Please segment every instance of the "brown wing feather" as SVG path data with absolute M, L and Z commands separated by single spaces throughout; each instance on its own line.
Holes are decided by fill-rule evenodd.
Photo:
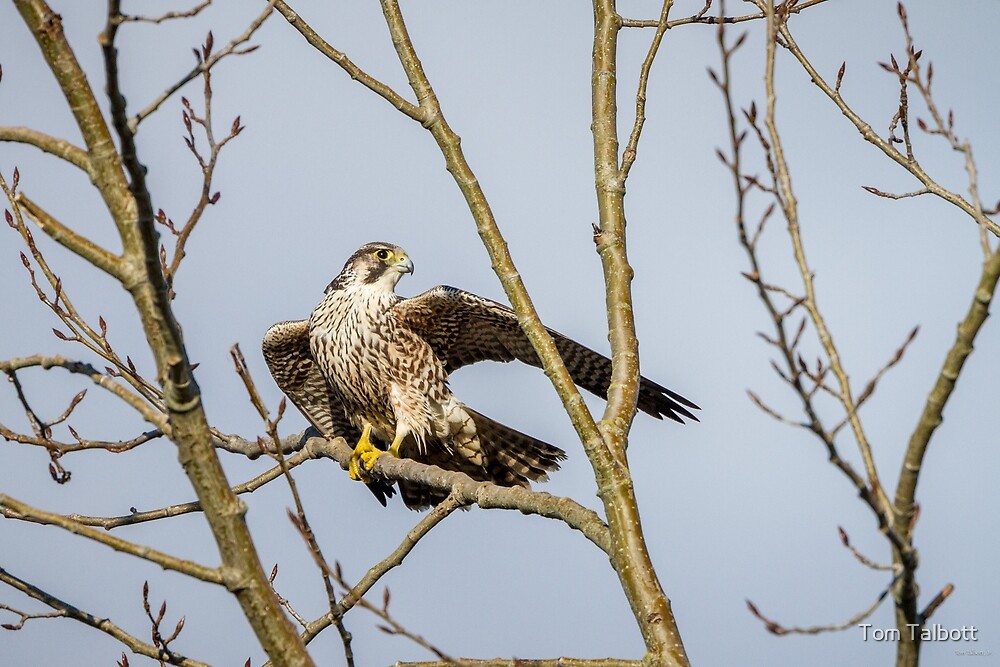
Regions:
M 478 481 L 488 481 L 503 486 L 519 486 L 527 488 L 530 481 L 544 481 L 548 479 L 548 472 L 559 469 L 559 462 L 567 458 L 563 450 L 513 429 L 482 415 L 466 406 L 466 410 L 473 418 L 486 461 L 485 467 L 474 464 L 462 457 L 456 456 L 450 447 L 439 441 L 427 442 L 427 451 L 421 452 L 413 445 L 404 445 L 401 455 L 447 470 L 461 472 Z M 401 498 L 408 508 L 417 510 L 436 505 L 447 497 L 448 492 L 428 487 L 419 483 L 400 481 L 399 485 Z
M 437 286 L 418 296 L 401 301 L 393 307 L 401 321 L 424 338 L 442 361 L 449 372 L 466 365 L 485 360 L 508 362 L 516 359 L 539 368 L 541 363 L 530 342 L 519 326 L 514 311 L 501 304 L 449 286 Z M 606 357 L 549 328 L 548 330 L 575 384 L 605 399 L 611 379 L 611 361 Z M 697 405 L 680 395 L 642 376 L 638 400 L 638 409 L 659 419 L 665 416 L 682 424 L 684 417 L 699 421 L 687 408 L 699 409 Z
M 350 443 L 356 443 L 360 437 L 360 432 L 351 424 L 341 403 L 331 390 L 311 354 L 309 344 L 309 320 L 279 322 L 269 328 L 262 341 L 262 350 L 265 361 L 276 383 L 312 425 L 327 437 L 342 437 Z M 383 481 L 374 481 L 367 486 L 382 505 L 386 505 L 386 498 L 392 496 L 395 491 L 391 484 Z

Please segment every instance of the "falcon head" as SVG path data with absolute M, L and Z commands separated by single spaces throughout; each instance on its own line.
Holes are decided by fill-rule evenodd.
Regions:
M 412 273 L 414 269 L 412 262 L 402 248 L 388 243 L 380 242 L 373 242 L 364 245 L 352 254 L 339 275 L 328 287 L 328 291 L 363 285 L 376 285 L 392 291 L 404 273 Z

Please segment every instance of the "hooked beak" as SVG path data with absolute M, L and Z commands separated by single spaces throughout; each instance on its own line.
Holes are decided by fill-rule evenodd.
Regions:
M 414 265 L 407 255 L 400 255 L 395 264 L 395 268 L 402 273 L 408 273 L 412 274 L 414 270 Z

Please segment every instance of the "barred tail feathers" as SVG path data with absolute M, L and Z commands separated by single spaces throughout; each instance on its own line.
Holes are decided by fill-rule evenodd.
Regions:
M 549 471 L 557 470 L 560 466 L 559 462 L 567 457 L 565 452 L 559 448 L 527 435 L 483 415 L 466 406 L 466 410 L 473 418 L 480 441 L 488 462 L 487 470 L 489 478 L 496 483 L 507 486 L 528 486 L 528 481 L 547 481 Z
M 472 418 L 482 458 L 475 457 L 485 462 L 485 467 L 461 456 L 455 456 L 451 448 L 445 448 L 440 441 L 428 447 L 427 451 L 414 457 L 429 465 L 437 465 L 445 469 L 463 472 L 478 481 L 489 481 L 502 486 L 515 486 L 528 487 L 530 481 L 545 481 L 549 478 L 547 473 L 558 469 L 560 461 L 567 457 L 563 450 L 499 423 L 463 405 L 464 412 Z M 418 483 L 400 481 L 399 486 L 401 496 L 406 506 L 415 510 L 437 505 L 447 497 L 447 492 L 433 489 Z

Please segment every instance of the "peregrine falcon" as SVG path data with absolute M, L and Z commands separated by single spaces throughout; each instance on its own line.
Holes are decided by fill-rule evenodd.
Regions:
M 485 360 L 508 362 L 515 359 L 541 368 L 541 363 L 511 308 L 453 287 L 439 286 L 411 299 L 398 296 L 393 289 L 404 274 L 413 273 L 413 264 L 402 248 L 379 241 L 362 246 L 347 261 L 308 320 L 279 322 L 266 331 L 262 353 L 278 386 L 322 434 L 357 443 L 349 468 L 351 477 L 365 482 L 383 505 L 393 490 L 391 485 L 368 475 L 375 458 L 385 452 L 468 474 L 473 479 L 509 486 L 528 486 L 529 481 L 543 481 L 565 456 L 564 451 L 492 420 L 462 403 L 448 388 L 448 374 L 463 366 Z M 576 385 L 606 399 L 611 377 L 611 360 L 550 329 L 551 335 Z M 683 423 L 683 417 L 698 421 L 689 409 L 699 409 L 694 403 L 642 376 L 637 407 L 646 414 Z M 400 492 L 405 505 L 416 510 L 438 503 L 445 495 L 416 483 L 400 482 Z

